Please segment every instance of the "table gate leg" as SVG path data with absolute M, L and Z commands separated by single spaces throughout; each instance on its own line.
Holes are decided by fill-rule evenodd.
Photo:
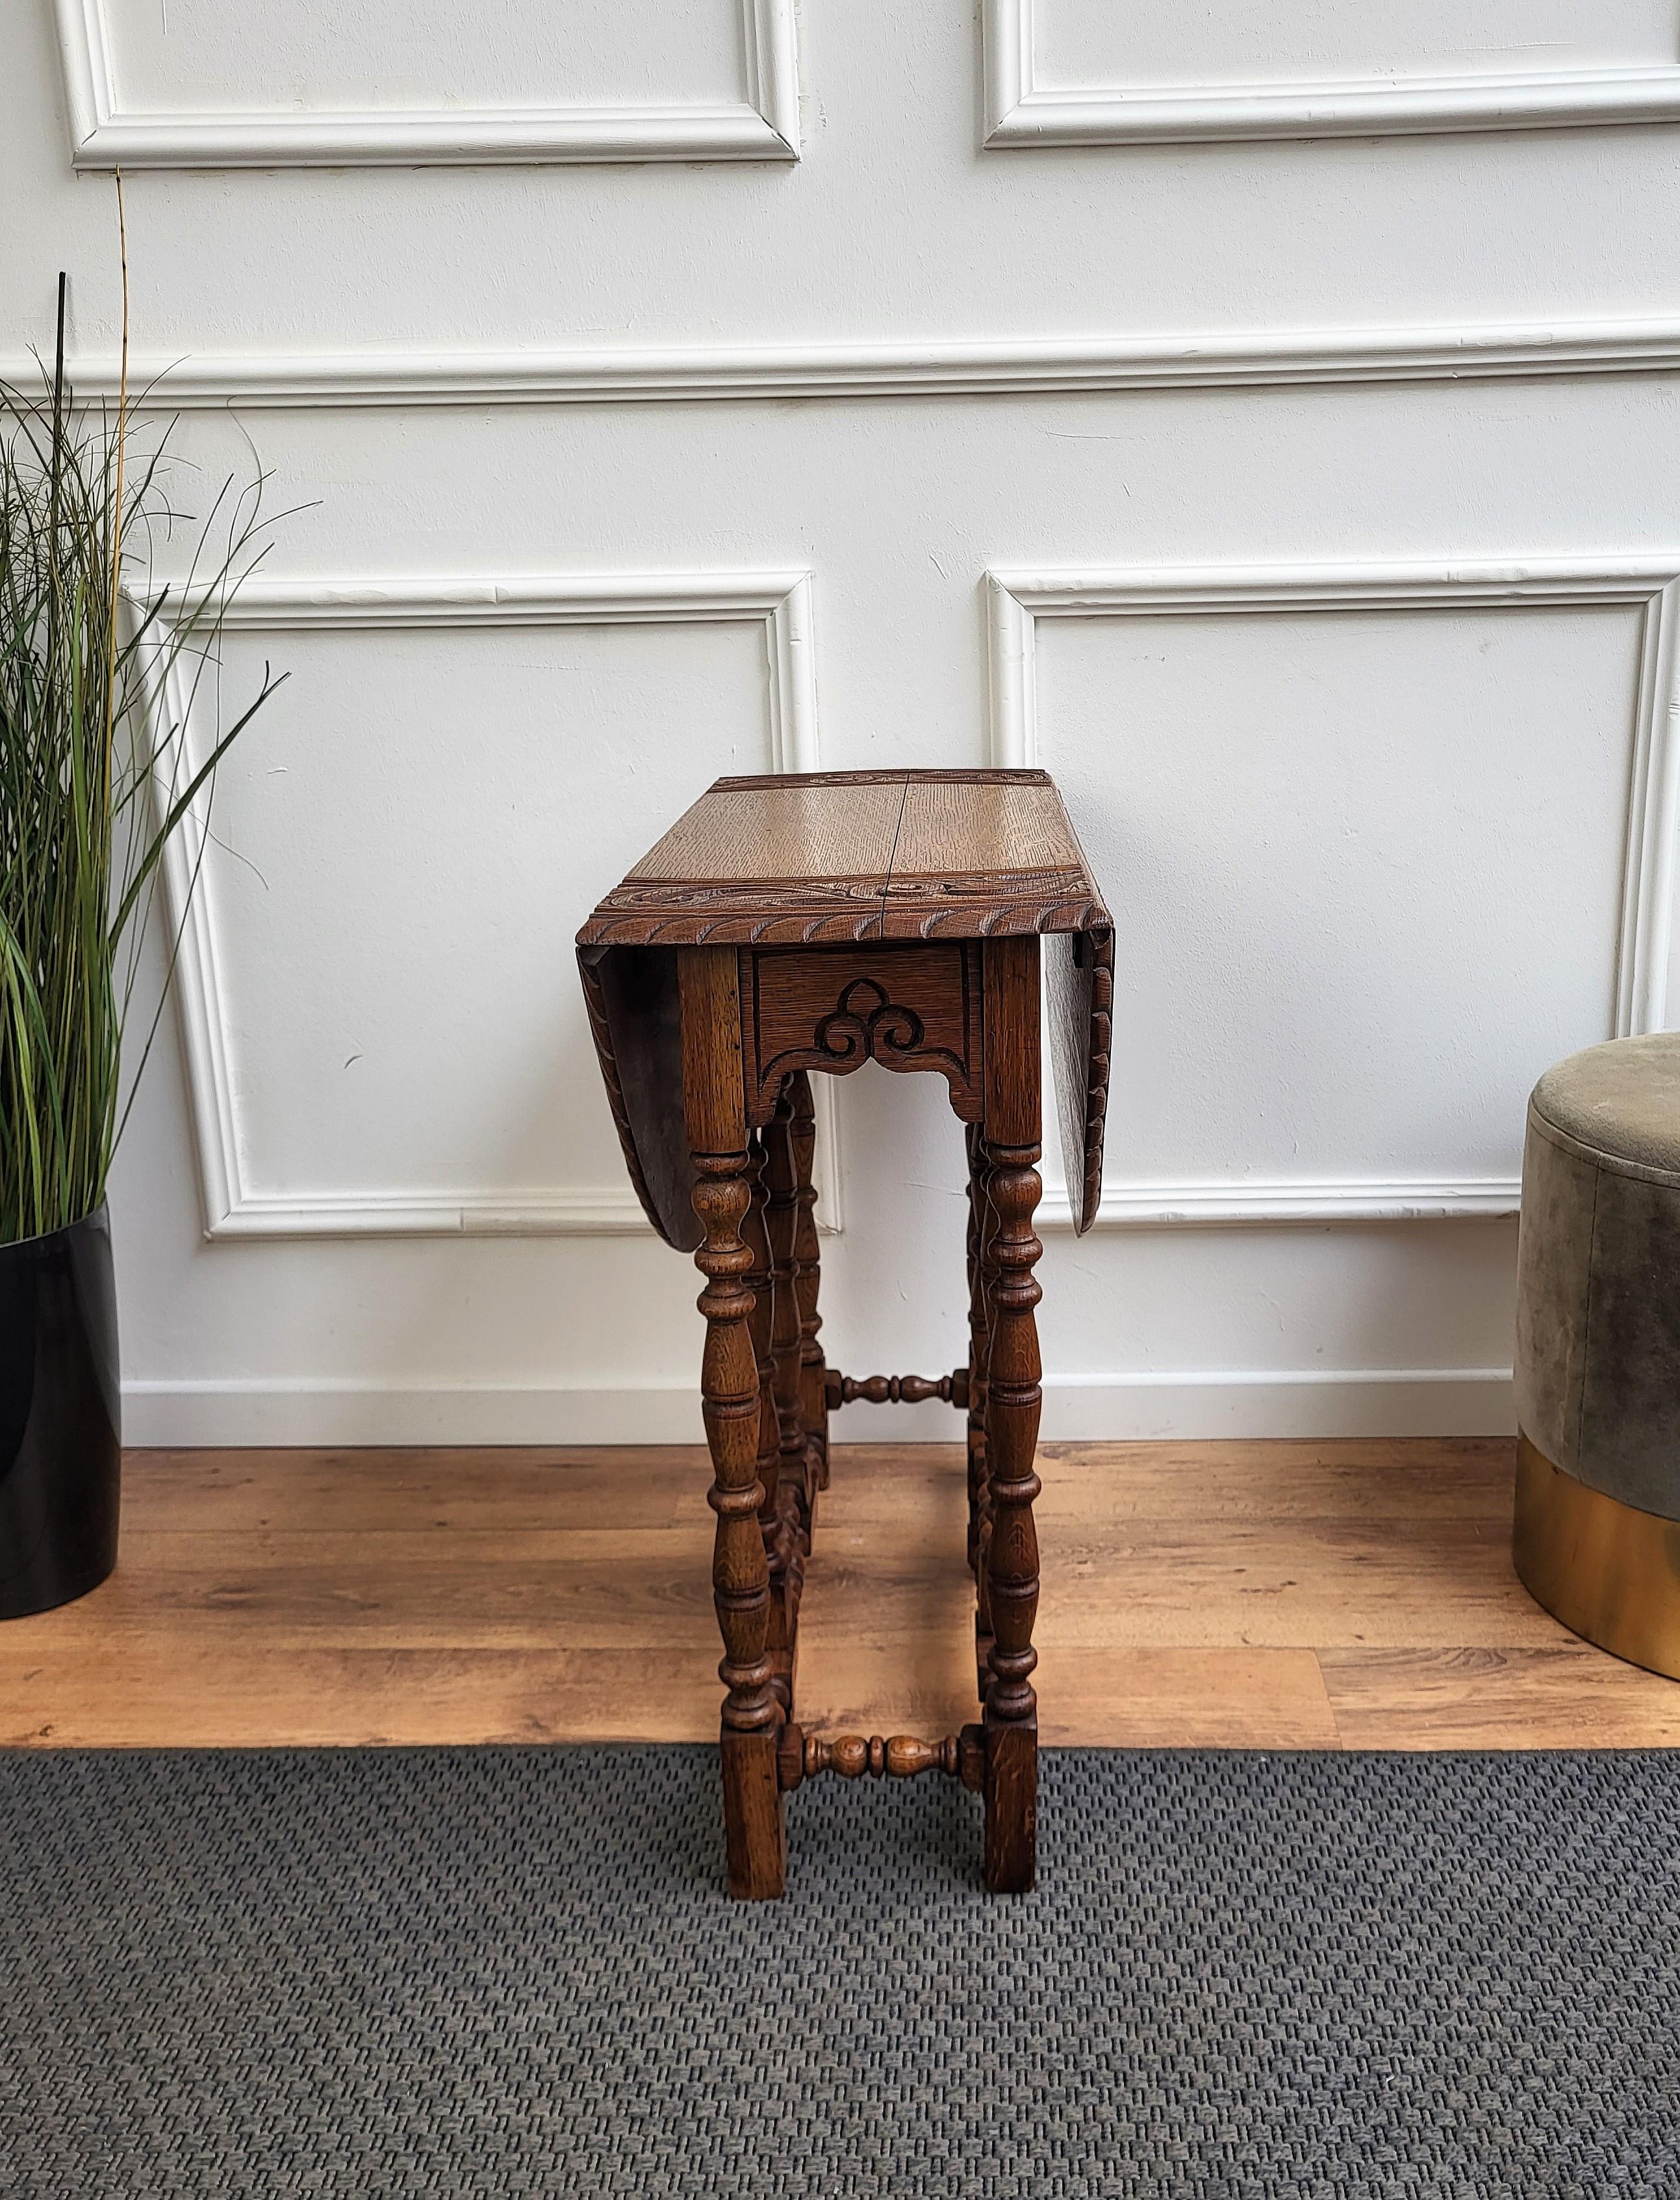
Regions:
M 817 1339 L 821 1324 L 819 1304 L 821 1275 L 820 1243 L 816 1220 L 817 1194 L 812 1179 L 815 1138 L 814 1106 L 809 1076 L 800 1070 L 788 1080 L 793 1108 L 790 1132 L 797 1178 L 798 1216 L 794 1242 L 798 1268 L 796 1284 L 801 1331 L 801 1414 L 805 1436 L 807 1484 L 813 1496 L 828 1485 L 828 1419 L 825 1358 Z
M 779 1279 L 769 1231 L 770 1156 L 767 1134 L 756 1130 L 749 1132 L 747 1179 L 752 1200 L 740 1232 L 753 1261 L 743 1281 L 754 1297 L 749 1327 L 759 1384 L 759 1411 L 756 1474 L 760 1490 L 758 1517 L 770 1570 L 770 1594 L 768 1649 L 776 1674 L 775 1684 L 785 1713 L 792 1712 L 793 1612 L 798 1595 L 797 1568 L 785 1513 L 787 1495 L 780 1487 L 780 1451 L 774 1388 L 775 1367 L 773 1334 Z
M 740 1234 L 752 1201 L 743 1107 L 737 958 L 734 949 L 699 948 L 680 957 L 685 1117 L 697 1177 L 693 1202 L 705 1236 L 694 1260 L 706 1280 L 698 1304 L 708 1324 L 701 1376 L 703 1411 L 715 1477 L 709 1499 L 717 1517 L 712 1589 L 725 1653 L 718 1671 L 728 1692 L 722 1709 L 720 1747 L 730 1893 L 737 1897 L 770 1898 L 783 1893 L 786 1837 L 776 1756 L 781 1713 L 767 1647 L 770 1607 L 770 1569 L 758 1518 L 759 1382 L 750 1326 L 754 1296 L 746 1283 L 755 1257 Z
M 1041 1134 L 1039 1030 L 1039 941 L 1010 938 L 986 943 L 986 1077 L 984 1133 L 989 1202 L 995 1219 L 988 1267 L 988 1362 L 985 1415 L 986 1456 L 990 1518 L 985 1568 L 992 1640 L 984 1720 L 986 1750 L 986 1886 L 992 1892 L 1030 1891 L 1034 1878 L 1037 1775 L 1037 1705 L 1031 1677 L 1038 1660 L 1031 1641 L 1039 1597 L 1039 1556 L 1032 1506 L 1041 1488 L 1033 1466 L 1041 1403 L 1041 1368 L 1034 1312 L 1042 1294 L 1033 1271 L 1043 1249 L 1032 1226 L 1042 1185 L 1036 1169 Z
M 772 1398 L 779 1452 L 778 1481 L 781 1512 L 788 1526 L 790 1563 L 801 1562 L 811 1548 L 811 1490 L 808 1483 L 803 1415 L 803 1323 L 798 1290 L 799 1274 L 799 1174 L 793 1132 L 793 1097 L 784 1082 L 765 1138 L 767 1199 L 766 1217 L 774 1294 L 771 1325 Z
M 988 1354 L 987 1308 L 992 1237 L 996 1226 L 987 1194 L 986 1152 L 980 1125 L 967 1126 L 969 1213 L 967 1239 L 970 1338 L 967 1419 L 968 1518 L 967 1558 L 976 1587 L 975 1645 L 978 1690 L 982 1705 L 989 1682 L 990 1625 L 986 1612 L 985 1557 L 988 1521 L 985 1420 Z

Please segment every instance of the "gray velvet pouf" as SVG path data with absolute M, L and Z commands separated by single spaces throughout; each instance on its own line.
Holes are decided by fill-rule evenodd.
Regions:
M 1518 1572 L 1540 1602 L 1579 1635 L 1638 1664 L 1680 1677 L 1680 1033 L 1609 1042 L 1571 1056 L 1542 1077 L 1530 1101 L 1519 1237 L 1515 1382 L 1519 1435 L 1514 1549 Z
M 781 1904 L 732 1905 L 723 1896 L 713 1751 L 618 1749 L 0 1754 L 0 2191 L 10 2200 L 167 2200 L 167 2196 L 911 2195 L 1092 2200 L 1350 2200 L 1350 2196 L 1671 2200 L 1680 2191 L 1680 1756 L 1396 1756 L 1050 1752 L 1039 1892 L 1017 1899 L 979 1892 L 977 1802 L 951 1782 L 807 1786 L 790 1810 L 790 1893 Z

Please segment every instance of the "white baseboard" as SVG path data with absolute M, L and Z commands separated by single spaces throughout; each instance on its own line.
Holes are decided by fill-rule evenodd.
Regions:
M 1513 1379 L 1509 1369 L 1466 1369 L 1231 1371 L 1047 1378 L 1041 1432 L 1046 1438 L 1065 1440 L 1504 1436 L 1515 1432 Z
M 134 1447 L 502 1445 L 701 1442 L 705 1439 L 694 1387 L 624 1386 L 615 1389 L 473 1385 L 407 1386 L 388 1383 L 299 1379 L 125 1382 L 123 1391 L 124 1442 Z
M 299 1378 L 292 1381 L 135 1381 L 124 1387 L 125 1441 L 134 1447 L 454 1445 L 698 1442 L 704 1439 L 695 1391 L 688 1386 L 599 1389 L 456 1385 L 426 1388 Z M 1468 1368 L 1443 1370 L 1226 1371 L 1046 1377 L 1042 1433 L 1048 1439 L 1504 1436 L 1515 1427 L 1510 1371 Z M 834 1424 L 840 1441 L 956 1441 L 961 1419 L 938 1403 L 916 1407 L 849 1407 Z

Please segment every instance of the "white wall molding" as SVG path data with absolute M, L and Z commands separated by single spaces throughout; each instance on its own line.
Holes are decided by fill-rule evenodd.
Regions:
M 1677 621 L 1680 619 L 1680 552 L 1661 555 L 1458 562 L 993 571 L 986 576 L 992 761 L 1024 767 L 1039 762 L 1035 654 L 1037 623 L 1045 618 L 1244 615 L 1388 609 L 1417 611 L 1575 605 L 1626 606 L 1642 615 L 1641 668 L 1636 710 L 1616 985 L 1618 1036 L 1664 1028 L 1680 815 L 1680 664 L 1677 664 Z M 1519 1205 L 1520 1180 L 1442 1179 L 1418 1181 L 1105 1182 L 1097 1226 L 1360 1221 L 1515 1214 Z M 1071 1226 L 1065 1192 L 1044 1202 L 1039 1219 L 1051 1226 Z
M 588 346 L 460 350 L 419 348 L 184 356 L 135 355 L 129 373 L 132 400 L 153 410 L 181 411 L 778 401 L 782 398 L 853 400 L 1547 378 L 1672 373 L 1680 370 L 1680 318 L 1288 331 L 1011 339 L 934 337 L 864 343 L 684 345 L 617 349 Z M 95 354 L 71 360 L 67 374 L 79 396 L 109 400 L 119 389 L 116 359 Z M 0 364 L 0 379 L 26 388 L 39 381 L 35 360 L 15 354 Z
M 1104 1185 L 1098 1224 L 1109 1227 L 1306 1224 L 1415 1220 L 1514 1215 L 1519 1209 L 1519 1185 L 1516 1179 L 1442 1178 L 1427 1180 L 1361 1179 L 1340 1180 L 1239 1179 L 1228 1182 L 1138 1181 Z M 1038 1213 L 1040 1224 L 1072 1228 L 1071 1211 L 1065 1191 L 1047 1195 Z
M 794 0 L 740 0 L 747 81 L 745 100 L 726 104 L 575 104 L 523 108 L 399 108 L 369 110 L 126 112 L 120 105 L 102 0 L 53 0 L 76 167 L 79 170 L 401 166 L 533 165 L 683 161 L 798 161 L 799 137 Z
M 132 1446 L 704 1443 L 695 1384 L 417 1386 L 388 1382 L 305 1378 L 132 1381 L 124 1385 L 124 1440 Z M 1411 1370 L 1193 1370 L 1045 1377 L 1042 1435 L 1047 1440 L 1507 1435 L 1515 1428 L 1509 1368 Z M 946 1407 L 870 1407 L 866 1424 L 836 1423 L 835 1441 L 956 1442 L 962 1423 Z
M 1129 88 L 1115 85 L 1042 87 L 1035 81 L 1035 0 L 984 0 L 985 146 L 997 148 L 1376 137 L 1636 124 L 1680 120 L 1680 60 L 1662 65 L 1457 75 L 1370 76 L 1343 80 Z
M 208 818 L 202 803 L 167 845 L 163 872 L 170 923 L 181 935 L 175 982 L 208 1235 L 210 1238 L 643 1234 L 649 1227 L 628 1183 L 491 1192 L 378 1191 L 266 1194 L 249 1184 L 237 1103 L 211 877 L 194 878 L 204 847 Z M 427 578 L 302 582 L 254 575 L 228 602 L 225 620 L 229 630 L 270 632 L 635 624 L 757 623 L 763 628 L 770 739 L 766 769 L 813 770 L 818 763 L 809 573 L 773 571 L 686 575 L 627 574 L 470 579 Z M 838 1230 L 842 1218 L 832 1080 L 820 1080 L 817 1095 L 818 1211 L 826 1229 Z M 168 695 L 154 694 L 151 706 L 176 725 L 186 719 L 185 668 L 178 661 Z

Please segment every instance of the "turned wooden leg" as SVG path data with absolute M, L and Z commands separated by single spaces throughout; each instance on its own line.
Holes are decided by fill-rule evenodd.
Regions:
M 966 1427 L 969 1514 L 967 1553 L 970 1572 L 978 1574 L 979 1505 L 983 1471 L 984 1414 L 984 1344 L 985 1298 L 980 1279 L 980 1256 L 984 1225 L 985 1201 L 980 1171 L 981 1149 L 980 1125 L 969 1124 L 965 1126 L 969 1173 L 966 1244 L 969 1334 L 968 1402 Z
M 967 1424 L 968 1489 L 969 1507 L 968 1553 L 970 1570 L 979 1575 L 979 1542 L 985 1477 L 985 1402 L 986 1378 L 987 1294 L 985 1264 L 991 1216 L 986 1191 L 985 1148 L 980 1125 L 966 1126 L 969 1167 L 967 1248 L 969 1338 Z
M 803 1325 L 799 1299 L 799 1155 L 793 1152 L 793 1096 L 784 1084 L 765 1137 L 766 1226 L 770 1234 L 770 1270 L 777 1299 L 770 1325 L 770 1350 L 781 1479 L 793 1495 L 793 1519 L 806 1550 L 809 1508 L 805 1485 L 805 1425 L 803 1421 Z
M 755 1257 L 740 1233 L 752 1202 L 743 1104 L 737 957 L 733 949 L 694 948 L 679 957 L 686 1121 L 697 1178 L 693 1201 L 705 1236 L 694 1260 L 706 1280 L 698 1303 L 707 1324 L 702 1374 L 703 1412 L 715 1477 L 709 1499 L 717 1517 L 713 1566 L 714 1600 L 724 1647 L 720 1746 L 730 1893 L 740 1898 L 770 1898 L 782 1893 L 785 1876 L 785 1834 L 776 1757 L 781 1716 L 767 1646 L 771 1606 L 769 1561 L 758 1517 L 763 1490 L 757 1474 L 761 1390 L 751 1329 L 754 1296 L 746 1282 Z
M 796 1284 L 799 1280 L 799 1174 L 791 1139 L 794 1106 L 784 1084 L 762 1144 L 765 1148 L 765 1239 L 770 1246 L 770 1404 L 758 1428 L 758 1456 L 765 1456 L 765 1440 L 774 1444 L 774 1533 L 769 1563 L 781 1625 L 776 1647 L 787 1655 L 787 1716 L 793 1717 L 793 1652 L 799 1641 L 799 1601 L 805 1580 L 805 1555 L 811 1548 L 811 1504 L 805 1483 L 805 1426 L 800 1419 L 800 1325 Z
M 1033 1272 L 1043 1249 L 1032 1226 L 1039 1196 L 1040 1103 L 1038 939 L 987 941 L 985 990 L 986 1066 L 984 1134 L 988 1199 L 995 1220 L 986 1251 L 988 1348 L 984 1424 L 989 1525 L 983 1560 L 992 1639 L 985 1710 L 986 1886 L 993 1892 L 1028 1892 L 1034 1878 L 1037 1775 L 1037 1704 L 1031 1677 L 1038 1661 L 1031 1640 L 1039 1599 L 1039 1555 L 1032 1506 L 1041 1488 L 1033 1464 L 1041 1405 L 1041 1368 L 1034 1312 L 1042 1293 Z
M 969 1192 L 968 1261 L 970 1340 L 967 1420 L 968 1496 L 969 1500 L 968 1559 L 975 1581 L 975 1651 L 978 1694 L 983 1705 L 990 1680 L 991 1628 L 987 1612 L 986 1553 L 990 1525 L 985 1424 L 988 1356 L 988 1300 L 992 1274 L 992 1246 L 997 1221 L 988 1196 L 986 1148 L 980 1126 L 968 1126 Z
M 817 1197 L 813 1182 L 815 1125 L 812 1092 L 808 1075 L 801 1070 L 789 1080 L 792 1109 L 790 1135 L 797 1178 L 796 1274 L 795 1285 L 800 1318 L 801 1415 L 805 1436 L 807 1484 L 814 1507 L 815 1495 L 828 1484 L 828 1416 L 825 1358 L 819 1343 L 820 1244 L 815 1214 Z
M 780 1454 L 774 1393 L 773 1331 L 776 1278 L 768 1228 L 768 1148 L 764 1134 L 755 1131 L 749 1133 L 747 1176 L 751 1201 L 740 1232 L 753 1262 L 743 1281 L 754 1297 L 749 1325 L 758 1379 L 760 1403 L 756 1473 L 761 1493 L 758 1517 L 770 1568 L 771 1600 L 768 1648 L 776 1672 L 776 1685 L 785 1711 L 791 1712 L 793 1638 L 788 1577 L 790 1549 L 779 1482 Z

